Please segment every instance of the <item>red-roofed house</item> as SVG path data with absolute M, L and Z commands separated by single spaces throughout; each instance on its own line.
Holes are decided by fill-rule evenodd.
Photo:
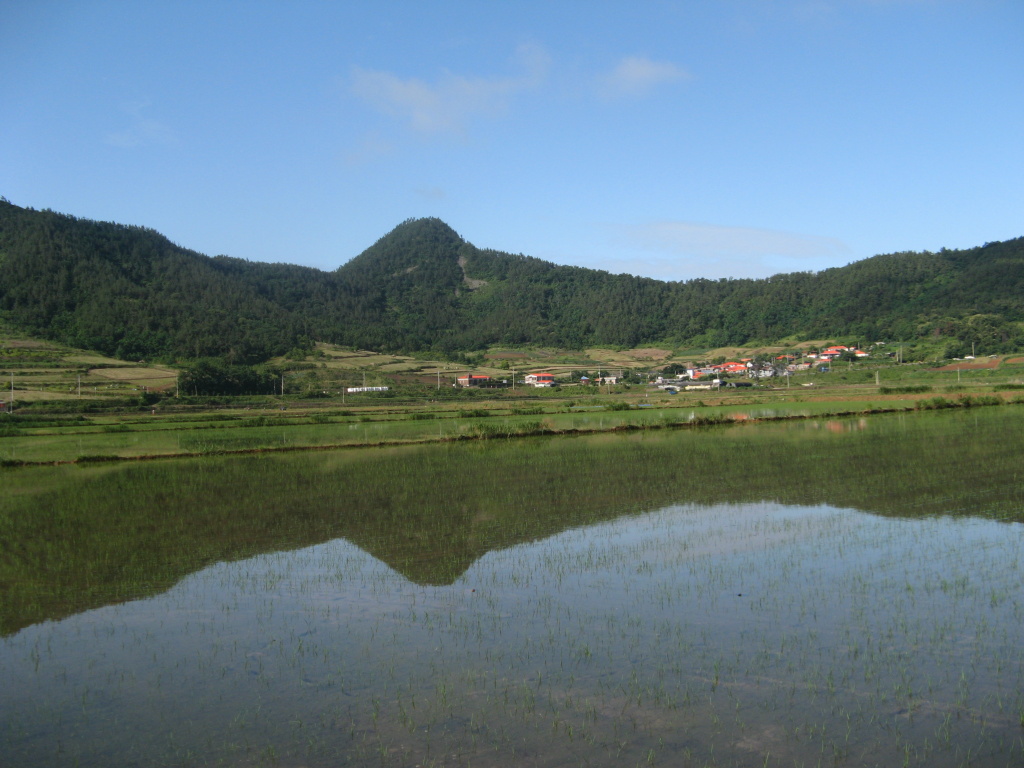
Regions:
M 547 373 L 533 373 L 525 375 L 525 383 L 537 387 L 555 387 L 555 379 L 553 374 Z
M 456 378 L 459 385 L 464 387 L 477 386 L 490 383 L 491 379 L 489 376 L 483 375 L 467 374 Z

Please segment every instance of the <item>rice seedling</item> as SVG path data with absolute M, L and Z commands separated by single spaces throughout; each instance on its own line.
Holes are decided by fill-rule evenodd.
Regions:
M 82 455 L 119 456 L 125 458 L 253 452 L 441 441 L 535 434 L 529 427 L 543 414 L 543 432 L 569 433 L 616 430 L 672 428 L 835 416 L 887 412 L 895 410 L 963 408 L 1004 403 L 999 396 L 977 395 L 948 400 L 944 398 L 872 401 L 865 399 L 842 402 L 773 399 L 767 407 L 760 398 L 736 398 L 710 407 L 699 400 L 657 404 L 620 402 L 559 410 L 540 407 L 460 409 L 405 407 L 389 410 L 374 406 L 359 410 L 316 411 L 312 413 L 274 411 L 262 413 L 242 411 L 193 415 L 144 413 L 144 415 L 43 418 L 31 415 L 7 417 L 0 426 L 0 459 L 32 463 L 71 461 Z M 501 415 L 502 428 L 487 426 Z
M 150 765 L 533 764 L 794 765 L 805 764 L 1020 765 L 1024 704 L 1021 493 L 1017 477 L 1024 451 L 1020 417 L 1011 409 L 969 408 L 843 421 L 836 431 L 823 419 L 732 429 L 655 431 L 239 458 L 211 457 L 146 464 L 6 469 L 0 511 L 1 673 L 0 763 L 13 766 L 141 764 Z

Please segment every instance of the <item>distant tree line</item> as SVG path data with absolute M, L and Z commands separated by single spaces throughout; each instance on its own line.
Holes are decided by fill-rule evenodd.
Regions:
M 216 358 L 207 358 L 190 362 L 178 377 L 178 390 L 183 395 L 201 396 L 272 395 L 278 393 L 279 371 L 262 366 L 257 366 L 230 364 Z

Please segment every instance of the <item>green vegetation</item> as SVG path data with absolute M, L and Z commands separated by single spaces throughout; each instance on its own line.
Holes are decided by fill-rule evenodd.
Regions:
M 149 229 L 88 221 L 0 202 L 0 245 L 5 280 L 0 281 L 0 317 L 36 335 L 127 360 L 220 358 L 230 365 L 251 364 L 286 354 L 293 361 L 316 355 L 311 339 L 355 348 L 423 352 L 466 364 L 479 364 L 479 352 L 493 346 L 544 345 L 579 350 L 591 346 L 630 347 L 650 343 L 707 348 L 836 337 L 870 340 L 929 340 L 942 357 L 1002 353 L 1024 348 L 1024 238 L 964 250 L 883 255 L 817 274 L 794 273 L 763 280 L 698 280 L 676 283 L 551 264 L 538 259 L 476 248 L 437 219 L 408 220 L 333 273 L 283 264 L 253 263 L 223 256 L 210 258 L 182 248 Z
M 472 440 L 560 434 L 690 428 L 718 424 L 735 426 L 760 421 L 838 418 L 881 413 L 999 405 L 1016 406 L 1024 402 L 1024 397 L 959 393 L 957 397 L 889 399 L 863 394 L 848 399 L 772 396 L 760 393 L 755 397 L 720 397 L 711 403 L 685 396 L 664 399 L 655 405 L 638 398 L 630 402 L 604 398 L 538 407 L 518 407 L 493 400 L 477 408 L 436 405 L 357 406 L 349 409 L 225 410 L 218 413 L 151 415 L 147 405 L 130 417 L 105 414 L 40 417 L 31 410 L 0 417 L 0 462 L 12 467 L 43 463 L 272 452 Z
M 881 387 L 879 389 L 880 394 L 912 394 L 923 393 L 932 391 L 932 387 L 927 385 L 916 385 Z
M 1024 358 L 996 358 L 935 367 L 895 362 L 886 356 L 834 365 L 829 372 L 800 371 L 787 380 L 769 380 L 748 388 L 723 388 L 668 394 L 646 384 L 647 372 L 588 360 L 586 368 L 548 366 L 558 351 L 529 349 L 515 353 L 523 366 L 551 369 L 566 383 L 558 388 L 509 387 L 494 389 L 451 387 L 450 383 L 461 369 L 445 363 L 318 345 L 321 363 L 276 361 L 272 366 L 228 365 L 216 359 L 198 361 L 182 370 L 143 364 L 126 364 L 49 343 L 9 337 L 0 349 L 27 350 L 50 361 L 31 369 L 0 370 L 0 382 L 15 384 L 15 391 L 0 389 L 0 402 L 15 399 L 14 413 L 0 413 L 0 460 L 6 464 L 122 458 L 374 445 L 624 429 L 652 429 L 739 420 L 817 417 L 915 409 L 934 392 L 950 407 L 969 407 L 986 401 L 1016 403 L 1024 380 Z M 621 370 L 625 383 L 610 387 L 575 384 L 573 373 Z M 346 393 L 347 386 L 388 385 L 387 392 Z M 624 355 L 610 350 L 589 350 L 592 357 Z M 651 350 L 634 350 L 628 354 L 647 355 Z M 670 352 L 653 351 L 672 360 Z
M 178 387 L 187 394 L 202 396 L 273 395 L 279 392 L 279 380 L 282 371 L 267 368 L 241 365 L 228 365 L 217 359 L 202 359 L 188 365 L 179 379 Z

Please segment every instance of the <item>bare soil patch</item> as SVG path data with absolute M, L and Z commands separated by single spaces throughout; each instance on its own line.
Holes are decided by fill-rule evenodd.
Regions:
M 68 364 L 81 364 L 89 366 L 109 365 L 114 366 L 123 365 L 124 361 L 100 355 L 96 353 L 81 352 L 83 353 L 70 354 L 63 357 L 63 361 Z
M 637 348 L 619 351 L 607 349 L 594 348 L 585 350 L 586 356 L 595 361 L 615 362 L 622 361 L 662 361 L 672 356 L 672 351 L 658 348 Z
M 629 357 L 635 360 L 663 360 L 671 356 L 672 352 L 669 350 L 654 348 L 638 348 L 636 349 L 626 350 L 621 354 Z
M 171 370 L 151 368 L 107 368 L 105 369 L 93 369 L 90 373 L 95 377 L 124 382 L 172 379 L 176 379 L 176 373 Z
M 8 340 L 5 345 L 14 348 L 40 348 L 50 346 L 44 342 L 35 340 Z
M 996 369 L 999 365 L 999 359 L 971 363 L 965 362 L 958 362 L 931 370 L 940 371 L 974 370 L 989 369 Z
M 767 346 L 755 348 L 725 347 L 710 350 L 702 356 L 702 359 L 713 359 L 718 357 L 722 357 L 733 360 L 752 357 L 756 355 L 776 355 L 787 349 L 792 348 L 779 346 Z

